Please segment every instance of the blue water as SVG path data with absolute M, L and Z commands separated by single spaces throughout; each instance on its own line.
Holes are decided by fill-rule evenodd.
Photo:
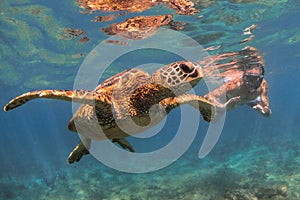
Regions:
M 160 170 L 143 174 L 134 174 L 121 172 L 106 166 L 90 155 L 83 157 L 80 162 L 70 165 L 66 163 L 67 157 L 79 140 L 77 135 L 67 130 L 66 126 L 72 115 L 72 106 L 69 102 L 50 100 L 35 100 L 15 110 L 5 113 L 0 111 L 0 161 L 0 199 L 145 199 L 241 199 L 286 199 L 293 200 L 300 199 L 300 134 L 299 115 L 300 105 L 299 101 L 300 49 L 300 4 L 298 0 L 262 0 L 246 3 L 234 3 L 228 0 L 216 1 L 209 5 L 195 4 L 202 11 L 196 16 L 181 16 L 165 6 L 158 6 L 140 13 L 130 13 L 111 22 L 94 23 L 89 21 L 95 16 L 107 14 L 99 11 L 91 14 L 82 14 L 74 0 L 60 1 L 18 0 L 10 1 L 6 0 L 0 2 L 0 41 L 0 88 L 1 94 L 0 105 L 4 106 L 11 99 L 25 92 L 38 89 L 72 89 L 77 72 L 84 59 L 96 46 L 100 42 L 110 37 L 98 30 L 113 23 L 138 15 L 153 15 L 173 13 L 174 20 L 188 23 L 181 32 L 198 41 L 205 48 L 211 46 L 222 45 L 221 49 L 209 53 L 214 54 L 230 51 L 239 51 L 244 45 L 232 45 L 245 38 L 242 29 L 257 23 L 257 28 L 253 31 L 255 38 L 247 44 L 256 47 L 264 57 L 266 74 L 264 74 L 269 86 L 269 96 L 272 113 L 271 118 L 265 118 L 246 106 L 240 106 L 227 113 L 225 124 L 220 138 L 213 150 L 203 159 L 198 159 L 198 152 L 208 126 L 207 122 L 200 120 L 196 138 L 184 155 L 169 166 Z M 160 148 L 172 140 L 180 122 L 180 108 L 169 114 L 162 132 L 152 138 L 142 139 L 128 138 L 138 152 L 152 151 Z M 116 61 L 105 76 L 109 77 L 133 65 L 156 62 L 167 64 L 170 58 L 153 54 L 156 59 L 143 52 L 133 60 L 126 57 Z M 78 43 L 80 37 L 70 40 L 60 40 L 64 27 L 84 29 L 90 39 L 89 43 Z M 203 84 L 196 89 L 201 95 L 205 94 Z M 83 53 L 82 58 L 74 56 Z

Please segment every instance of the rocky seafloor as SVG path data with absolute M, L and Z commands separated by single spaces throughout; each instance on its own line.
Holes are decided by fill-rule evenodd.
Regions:
M 109 200 L 114 199 L 123 200 L 146 199 L 167 199 L 206 200 L 215 199 L 238 200 L 287 200 L 296 200 L 300 198 L 300 158 L 299 144 L 289 140 L 286 145 L 278 146 L 263 146 L 258 144 L 249 146 L 241 150 L 237 149 L 221 154 L 224 150 L 228 151 L 228 147 L 224 146 L 216 148 L 210 155 L 203 159 L 199 159 L 195 155 L 186 155 L 167 168 L 154 172 L 143 174 L 132 174 L 115 171 L 103 165 L 91 157 L 83 159 L 80 163 L 59 169 L 55 168 L 49 173 L 36 173 L 33 171 L 24 175 L 7 177 L 3 176 L 0 180 L 0 199 L 39 199 L 43 200 L 60 199 L 105 199 Z

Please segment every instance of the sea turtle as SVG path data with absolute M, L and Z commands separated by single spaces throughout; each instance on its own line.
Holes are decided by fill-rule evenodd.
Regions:
M 28 101 L 37 98 L 44 98 L 71 101 L 83 104 L 77 111 L 68 124 L 68 130 L 80 133 L 82 139 L 68 157 L 68 163 L 72 163 L 80 160 L 82 156 L 89 153 L 91 139 L 98 140 L 109 139 L 130 151 L 134 151 L 133 147 L 127 142 L 124 138 L 132 134 L 136 134 L 156 124 L 163 119 L 165 115 L 175 108 L 183 104 L 190 104 L 200 111 L 206 121 L 210 121 L 216 115 L 216 107 L 225 107 L 222 105 L 213 105 L 202 97 L 195 94 L 184 94 L 197 84 L 203 76 L 202 70 L 199 64 L 186 61 L 179 61 L 162 67 L 156 71 L 151 76 L 146 72 L 140 69 L 134 68 L 126 70 L 113 76 L 97 86 L 95 90 L 91 91 L 83 90 L 41 90 L 25 93 L 13 99 L 4 107 L 4 111 L 11 110 L 22 105 Z M 149 115 L 152 108 L 152 116 Z

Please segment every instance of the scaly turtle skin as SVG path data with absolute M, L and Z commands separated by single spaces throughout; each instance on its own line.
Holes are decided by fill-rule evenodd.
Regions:
M 22 105 L 28 101 L 37 98 L 45 98 L 71 101 L 83 104 L 77 111 L 68 124 L 68 129 L 72 131 L 80 133 L 82 139 L 69 156 L 68 163 L 72 163 L 80 160 L 82 156 L 89 153 L 91 140 L 100 140 L 109 139 L 130 151 L 134 151 L 133 147 L 127 142 L 124 138 L 130 135 L 139 133 L 158 123 L 173 109 L 183 104 L 190 104 L 200 111 L 206 121 L 210 121 L 215 116 L 216 110 L 215 106 L 224 108 L 225 105 L 213 105 L 207 100 L 194 94 L 184 94 L 197 84 L 203 76 L 202 69 L 198 64 L 185 61 L 172 63 L 159 69 L 151 75 L 142 70 L 134 68 L 122 72 L 108 79 L 99 85 L 94 91 L 80 90 L 40 90 L 26 93 L 17 97 L 12 100 L 4 107 L 4 111 L 11 110 Z M 148 111 L 152 109 L 153 113 Z

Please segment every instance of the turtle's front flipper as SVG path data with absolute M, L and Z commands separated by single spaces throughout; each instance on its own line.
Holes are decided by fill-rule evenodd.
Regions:
M 122 148 L 127 149 L 131 152 L 135 152 L 134 148 L 132 146 L 126 139 L 122 138 L 117 138 L 119 139 L 112 139 L 112 142 L 115 143 L 119 144 Z
M 213 103 L 206 99 L 200 96 L 193 94 L 185 94 L 176 97 L 172 97 L 168 98 L 165 99 L 160 102 L 160 106 L 168 113 L 174 108 L 178 107 L 182 104 L 189 104 L 200 111 L 202 115 L 204 120 L 209 122 L 213 120 L 217 115 L 217 113 L 220 113 L 226 111 L 228 105 L 235 104 L 240 101 L 240 97 L 234 97 L 230 99 L 224 104 L 217 103 Z
M 181 96 L 167 98 L 161 101 L 160 104 L 165 110 L 167 113 L 171 111 L 172 109 L 177 107 L 183 104 L 189 104 L 191 105 L 200 111 L 205 121 L 210 121 L 215 118 L 216 112 L 216 105 L 213 104 L 204 98 L 200 96 L 193 94 L 185 94 L 183 95 L 179 95 Z
M 89 152 L 85 145 L 84 145 L 82 141 L 80 141 L 73 150 L 70 154 L 67 160 L 68 163 L 71 164 L 75 162 L 78 162 L 82 157 L 83 156 L 89 154 Z M 90 145 L 90 141 L 91 140 L 87 141 L 88 145 Z
M 34 99 L 38 98 L 59 99 L 57 100 L 72 101 L 78 103 L 94 105 L 95 94 L 93 92 L 85 90 L 38 90 L 31 92 L 25 93 L 13 99 L 4 107 L 4 111 L 7 112 L 5 111 L 11 110 L 24 104 L 28 101 Z

